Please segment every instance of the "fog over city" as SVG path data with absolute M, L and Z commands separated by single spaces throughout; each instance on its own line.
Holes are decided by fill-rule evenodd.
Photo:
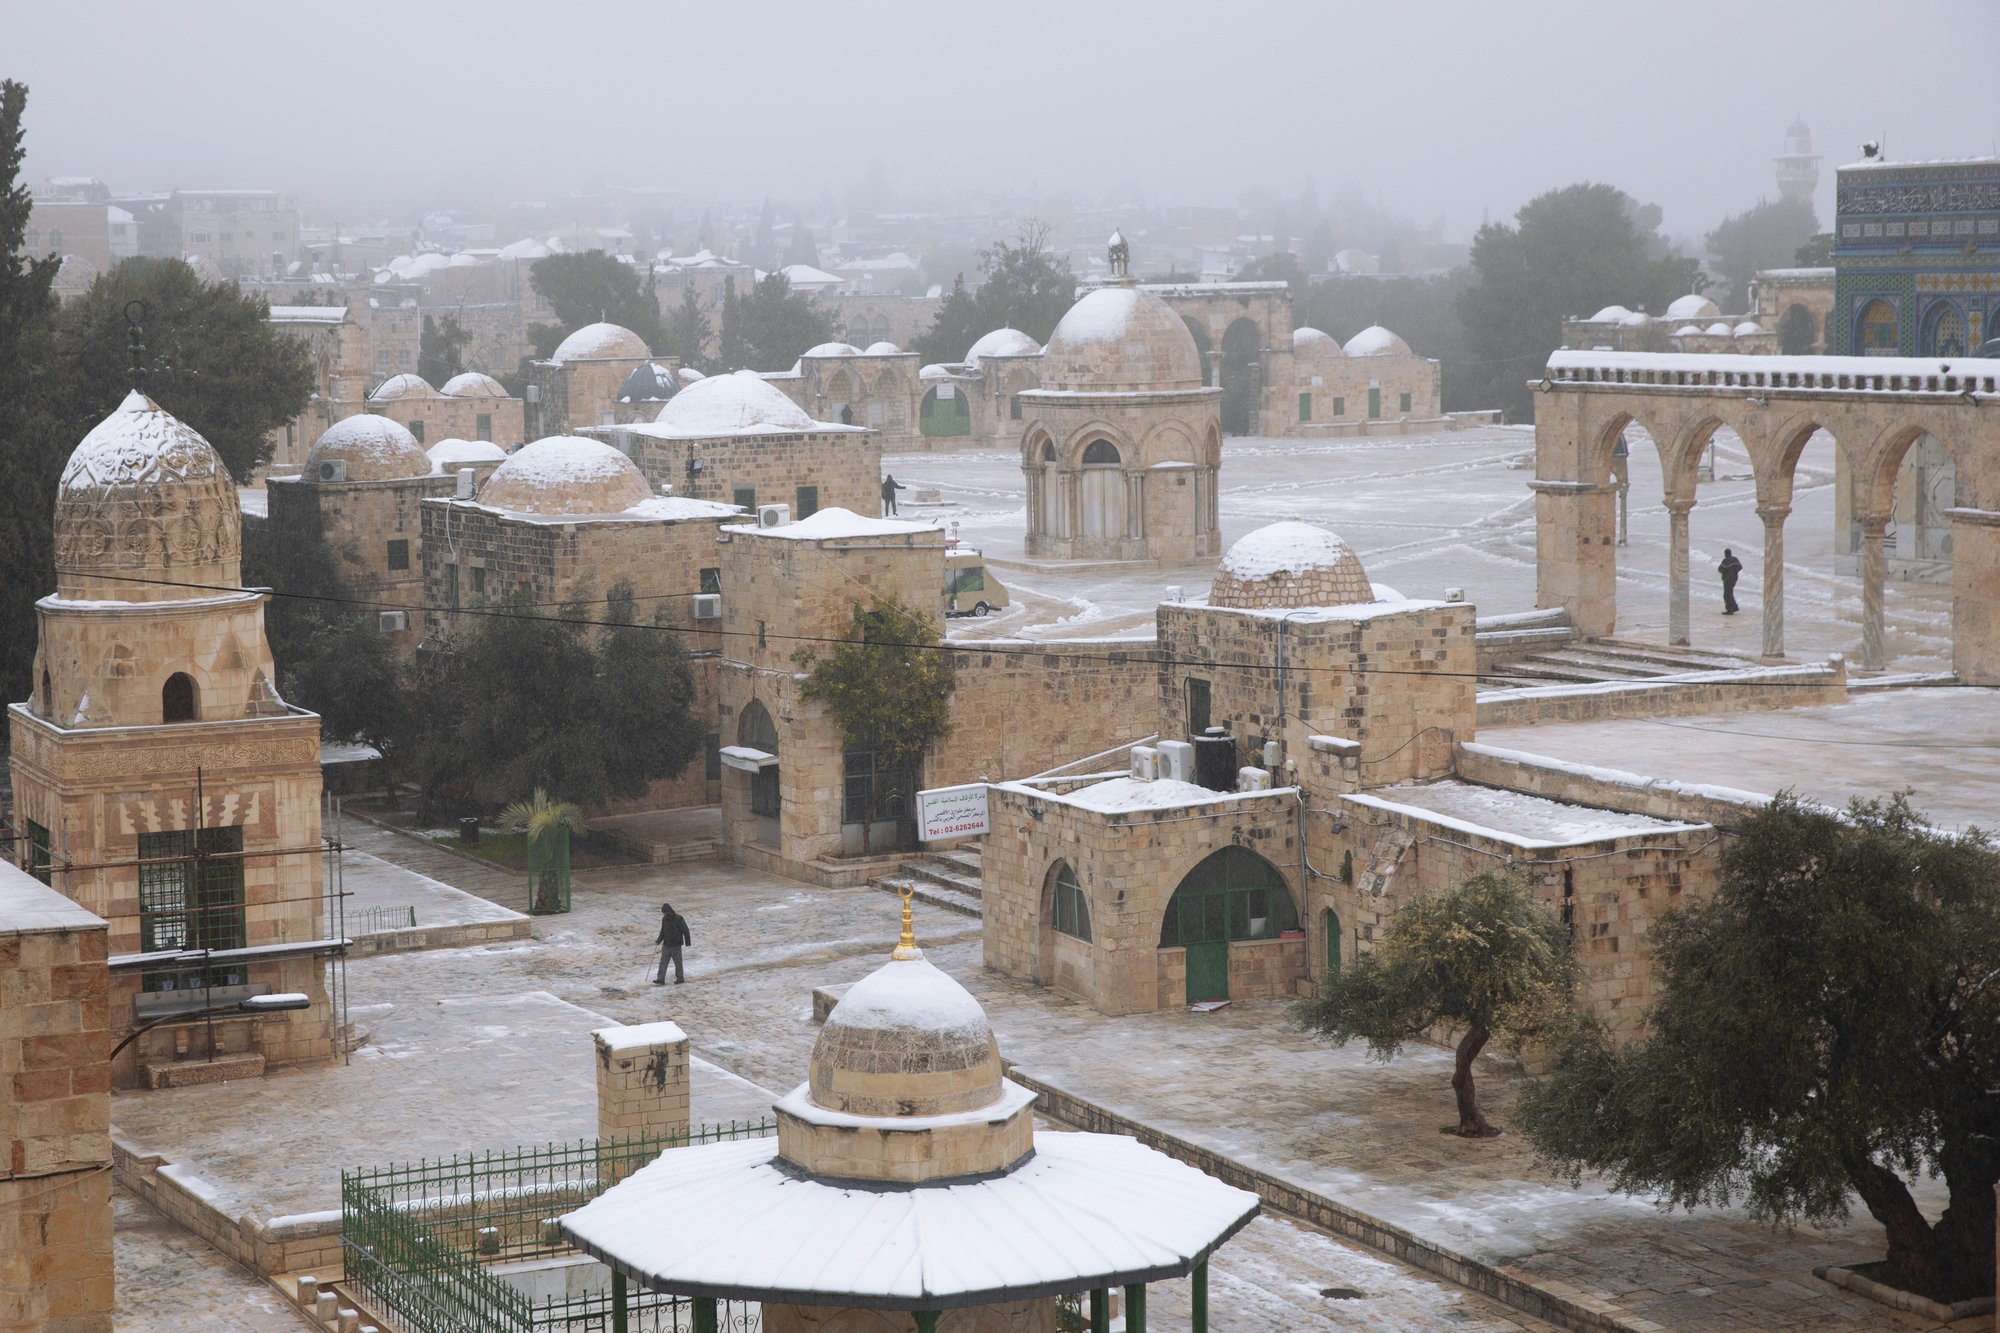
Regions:
M 1878 137 L 1892 156 L 1937 157 L 1991 152 L 1995 136 L 1982 61 L 2000 39 L 2000 11 L 1988 0 L 1681 0 L 1615 24 L 1603 4 L 1434 0 L 1392 5 L 1324 2 L 942 5 L 890 0 L 848 10 L 810 4 L 692 5 L 354 3 L 330 9 L 199 0 L 174 6 L 117 0 L 91 7 L 88 41 L 59 7 L 12 5 L 4 64 L 32 89 L 25 177 L 91 174 L 131 189 L 266 187 L 292 192 L 309 213 L 322 206 L 398 209 L 503 203 L 607 183 L 662 187 L 720 201 L 834 196 L 878 162 L 896 208 L 919 210 L 1072 191 L 1093 202 L 1231 204 L 1253 186 L 1293 194 L 1311 179 L 1323 194 L 1352 183 L 1375 205 L 1462 240 L 1546 188 L 1602 179 L 1665 209 L 1664 232 L 1691 237 L 1770 191 L 1770 161 L 1792 116 L 1802 113 L 1831 166 Z M 1877 35 L 1938 33 L 1922 62 L 1922 95 L 1878 96 L 1873 81 L 1907 86 L 1908 72 L 1871 71 Z M 1831 214 L 1832 173 L 1820 182 L 1819 212 Z

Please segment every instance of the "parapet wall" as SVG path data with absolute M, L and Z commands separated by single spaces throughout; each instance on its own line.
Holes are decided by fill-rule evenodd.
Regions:
M 1630 772 L 1571 763 L 1529 753 L 1471 742 L 1455 744 L 1452 758 L 1456 775 L 1464 781 L 1519 791 L 1551 799 L 1682 822 L 1699 822 L 1726 830 L 1738 827 L 1768 803 L 1769 797 L 1755 792 L 1641 776 Z
M 1836 654 L 1827 663 L 1720 672 L 1688 673 L 1672 679 L 1656 678 L 1481 692 L 1477 698 L 1478 725 L 1483 728 L 1537 723 L 1702 715 L 1841 703 L 1847 699 L 1846 662 Z

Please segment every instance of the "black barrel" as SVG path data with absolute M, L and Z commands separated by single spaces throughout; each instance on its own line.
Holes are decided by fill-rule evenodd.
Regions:
M 1224 728 L 1212 727 L 1204 734 L 1193 738 L 1196 784 L 1214 791 L 1235 791 L 1237 783 L 1236 739 Z

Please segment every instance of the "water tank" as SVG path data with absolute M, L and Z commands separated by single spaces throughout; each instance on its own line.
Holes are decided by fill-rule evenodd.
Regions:
M 1236 791 L 1238 769 L 1235 738 L 1224 728 L 1212 727 L 1205 733 L 1194 738 L 1195 780 L 1197 785 L 1213 791 Z

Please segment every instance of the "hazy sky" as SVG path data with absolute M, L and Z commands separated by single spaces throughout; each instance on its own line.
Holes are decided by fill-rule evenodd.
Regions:
M 336 5 L 108 0 L 75 6 L 0 0 L 0 74 L 30 83 L 27 175 L 96 174 L 120 189 L 259 186 L 293 191 L 303 202 L 543 198 L 606 177 L 715 197 L 812 198 L 880 161 L 900 202 L 919 207 L 940 190 L 1101 190 L 1131 182 L 1155 202 L 1230 203 L 1252 185 L 1293 193 L 1311 176 L 1323 197 L 1350 180 L 1373 202 L 1466 238 L 1487 210 L 1500 219 L 1541 190 L 1583 179 L 1605 180 L 1666 209 L 1666 232 L 1690 237 L 1773 191 L 1771 162 L 1795 113 L 1803 114 L 1826 161 L 1818 203 L 1829 218 L 1833 165 L 1857 158 L 1861 140 L 1882 136 L 1892 157 L 1990 154 L 2000 130 L 1989 77 L 2000 38 L 2000 0 L 1375 0 L 1216 0 L 790 3 L 610 4 L 579 0 L 348 0 Z

